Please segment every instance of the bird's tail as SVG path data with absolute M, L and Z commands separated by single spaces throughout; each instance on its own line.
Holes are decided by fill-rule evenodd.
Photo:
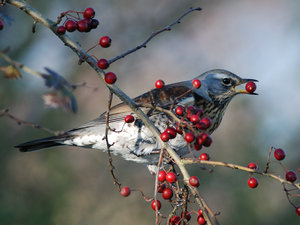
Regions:
M 18 149 L 22 152 L 29 152 L 38 150 L 51 147 L 63 145 L 63 141 L 66 140 L 66 137 L 62 136 L 51 136 L 51 137 L 40 139 L 35 140 L 19 144 L 20 145 L 13 146 L 16 148 L 20 148 Z

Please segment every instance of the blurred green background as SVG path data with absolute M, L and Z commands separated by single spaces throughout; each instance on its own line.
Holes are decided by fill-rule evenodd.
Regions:
M 264 168 L 269 148 L 273 146 L 285 149 L 287 156 L 283 163 L 287 169 L 298 170 L 300 159 L 299 149 L 300 81 L 299 71 L 300 53 L 300 2 L 293 0 L 229 0 L 225 1 L 135 0 L 88 0 L 44 1 L 32 0 L 27 2 L 53 20 L 63 11 L 71 9 L 81 11 L 88 7 L 93 7 L 100 22 L 98 29 L 87 34 L 71 33 L 72 40 L 79 41 L 86 50 L 96 43 L 101 36 L 108 35 L 112 37 L 112 46 L 108 49 L 97 48 L 91 53 L 100 58 L 111 58 L 143 42 L 152 32 L 172 22 L 191 6 L 201 6 L 203 11 L 191 14 L 171 31 L 163 33 L 154 39 L 147 47 L 121 60 L 110 67 L 118 76 L 117 85 L 132 97 L 151 89 L 157 79 L 162 78 L 167 83 L 190 79 L 209 69 L 224 68 L 246 78 L 258 78 L 258 96 L 239 96 L 232 101 L 219 128 L 213 135 L 214 143 L 207 151 L 213 160 L 246 165 L 252 161 Z M 98 224 L 154 224 L 155 218 L 153 211 L 136 191 L 126 198 L 120 196 L 109 172 L 107 154 L 98 151 L 67 147 L 25 154 L 18 151 L 11 146 L 32 139 L 46 137 L 47 133 L 33 128 L 17 125 L 14 121 L 1 117 L 0 122 L 0 224 L 18 225 L 51 224 L 93 225 Z M 49 91 L 41 79 L 23 73 L 23 80 L 11 81 L 0 76 L 0 109 L 9 108 L 11 113 L 20 118 L 57 130 L 67 130 L 95 118 L 106 109 L 108 92 L 102 82 L 88 65 L 77 65 L 78 58 L 48 30 L 39 25 L 35 34 L 31 33 L 32 19 L 19 10 L 8 5 L 0 8 L 0 13 L 12 17 L 14 21 L 0 32 L 0 50 L 10 46 L 9 57 L 43 73 L 46 66 L 61 74 L 72 83 L 87 82 L 88 86 L 99 87 L 98 91 L 88 88 L 79 88 L 74 92 L 80 109 L 76 115 L 60 109 L 50 109 L 43 106 L 42 95 Z M 200 192 L 213 210 L 221 212 L 218 217 L 221 224 L 265 224 L 299 224 L 300 218 L 296 216 L 294 208 L 289 204 L 279 182 L 259 176 L 259 187 L 253 190 L 247 187 L 248 174 L 226 168 L 214 168 L 214 172 L 209 174 L 192 165 L 189 173 L 199 176 L 201 181 Z M 153 194 L 154 179 L 143 165 L 139 165 L 114 157 L 115 172 L 122 184 L 141 189 L 149 196 Z M 276 164 L 270 170 L 283 177 L 283 170 Z M 293 198 L 295 204 L 300 204 L 299 198 Z M 196 224 L 195 215 L 190 224 Z

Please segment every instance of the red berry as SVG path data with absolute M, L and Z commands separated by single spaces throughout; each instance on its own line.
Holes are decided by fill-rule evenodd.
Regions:
M 194 146 L 193 146 L 196 151 L 198 151 L 202 149 L 202 145 L 199 145 L 197 142 L 197 140 L 194 144 Z
M 62 35 L 65 34 L 66 30 L 67 29 L 63 26 L 59 26 L 57 29 L 57 33 L 58 35 Z
M 152 209 L 155 210 L 156 210 L 156 207 L 158 211 L 161 207 L 161 202 L 158 200 L 154 201 L 156 200 L 152 200 L 151 205 Z
M 175 109 L 175 113 L 180 116 L 184 114 L 184 107 L 182 106 L 177 106 Z
M 195 108 L 193 106 L 189 106 L 187 109 L 187 113 L 191 115 L 194 114 L 196 114 L 197 113 Z
M 166 188 L 163 190 L 162 197 L 165 199 L 171 199 L 173 195 L 173 193 L 172 189 L 168 188 Z
M 184 216 L 182 211 L 181 216 L 181 218 L 184 218 L 188 221 L 191 219 L 191 213 L 187 211 L 185 213 L 185 218 Z
M 197 221 L 199 225 L 205 225 L 206 223 L 206 221 L 203 216 L 198 216 Z
M 285 176 L 287 181 L 294 182 L 297 178 L 297 176 L 295 172 L 293 171 L 288 171 Z
M 87 31 L 89 27 L 87 21 L 85 20 L 81 20 L 77 22 L 77 29 L 79 32 L 83 32 Z
M 2 30 L 4 26 L 3 27 L 3 23 L 0 19 L 0 30 Z
M 194 88 L 199 89 L 201 86 L 201 81 L 197 79 L 195 79 L 192 81 L 193 85 Z
M 164 87 L 165 84 L 163 80 L 157 80 L 155 83 L 155 87 L 159 89 Z
M 183 131 L 182 131 L 180 126 L 178 124 L 176 127 L 176 132 L 179 134 L 183 134 Z
M 159 183 L 157 187 L 157 191 L 158 193 L 162 193 L 163 191 L 166 187 L 167 186 L 163 183 L 164 184 Z
M 212 138 L 206 133 L 204 133 L 200 135 L 201 138 L 203 142 L 202 145 L 206 147 L 209 147 L 212 143 Z
M 117 79 L 117 77 L 113 72 L 109 72 L 105 74 L 105 79 L 106 83 L 111 84 L 115 83 Z
M 77 23 L 75 21 L 71 20 L 67 20 L 65 24 L 65 26 L 66 30 L 70 32 L 74 32 L 77 28 Z
M 107 69 L 109 67 L 109 63 L 108 60 L 104 59 L 99 59 L 101 60 L 98 60 L 97 64 L 100 69 Z
M 206 118 L 201 119 L 199 123 L 201 128 L 199 129 L 206 129 L 210 127 L 211 125 L 211 119 L 208 117 L 204 117 Z
M 247 167 L 254 170 L 257 169 L 257 165 L 255 163 L 251 162 L 252 163 L 249 163 Z
M 196 176 L 191 176 L 189 180 L 190 185 L 194 186 L 195 187 L 199 187 L 200 183 L 199 178 Z
M 132 123 L 134 121 L 134 117 L 131 115 L 127 115 L 124 120 L 126 123 Z
M 176 174 L 172 172 L 170 172 L 166 174 L 166 178 L 167 182 L 172 183 L 176 182 L 177 178 Z
M 185 137 L 185 141 L 189 143 L 191 143 L 195 138 L 193 133 L 186 133 L 184 139 Z
M 245 88 L 248 93 L 252 93 L 255 92 L 256 88 L 256 84 L 253 82 L 248 82 L 245 87 Z
M 170 138 L 170 134 L 167 132 L 165 131 L 161 133 L 161 139 L 163 142 L 167 142 Z
M 189 119 L 193 124 L 197 123 L 200 119 L 201 118 L 197 115 L 193 114 L 194 115 L 191 115 Z
M 121 189 L 120 194 L 124 197 L 126 197 L 130 195 L 131 191 L 129 187 L 126 186 Z
M 93 8 L 86 8 L 83 14 L 83 17 L 89 19 L 93 18 L 95 16 L 95 12 Z
M 200 153 L 199 159 L 202 160 L 207 160 L 207 162 L 210 158 L 210 156 L 206 153 L 202 153 L 201 155 Z
M 171 218 L 170 223 L 172 225 L 179 225 L 181 222 L 181 218 L 178 216 L 175 215 Z
M 300 206 L 299 204 L 296 208 L 296 213 L 299 217 L 300 215 Z
M 110 47 L 111 43 L 111 40 L 109 36 L 105 36 L 101 37 L 99 41 L 99 45 L 104 48 L 106 48 Z
M 251 188 L 256 188 L 258 185 L 258 180 L 256 178 L 252 177 L 251 176 L 248 180 L 248 186 Z
M 285 157 L 286 156 L 284 150 L 283 150 L 280 148 L 279 148 L 275 150 L 274 153 L 274 157 L 278 160 L 283 160 Z
M 198 216 L 202 216 L 203 218 L 203 214 L 202 209 L 199 209 L 198 214 Z
M 167 132 L 169 134 L 170 138 L 170 139 L 174 139 L 175 138 L 177 133 L 175 128 L 171 127 L 169 127 L 164 131 Z
M 162 171 L 159 171 L 158 176 L 158 181 L 163 182 L 165 181 L 166 177 L 166 172 L 164 170 L 160 170 Z
M 92 19 L 90 23 L 91 29 L 96 29 L 99 24 L 99 21 L 96 19 Z

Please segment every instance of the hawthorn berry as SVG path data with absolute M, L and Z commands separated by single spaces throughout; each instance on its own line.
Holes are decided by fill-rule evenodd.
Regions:
M 287 181 L 294 182 L 297 178 L 297 176 L 295 172 L 293 171 L 288 171 L 285 176 Z
M 173 196 L 173 192 L 171 188 L 165 188 L 162 193 L 162 197 L 165 199 L 171 199 Z
M 172 225 L 179 225 L 181 222 L 181 218 L 178 216 L 175 215 L 171 218 L 170 223 Z
M 74 32 L 77 28 L 77 23 L 73 20 L 70 19 L 66 21 L 65 26 L 66 30 L 69 32 Z
M 188 221 L 190 221 L 191 217 L 191 213 L 187 211 L 186 210 L 185 215 L 184 217 L 183 212 L 181 214 L 181 218 L 184 218 Z
M 203 218 L 203 214 L 202 209 L 199 209 L 198 214 L 198 216 L 202 216 Z
M 194 79 L 192 82 L 194 88 L 199 89 L 201 86 L 201 81 L 197 79 Z
M 193 133 L 189 132 L 191 133 L 186 133 L 184 138 L 186 142 L 190 143 L 194 141 L 195 138 Z
M 190 185 L 195 187 L 199 187 L 200 183 L 199 178 L 196 176 L 191 176 L 189 180 Z
M 116 73 L 110 72 L 109 72 L 105 74 L 105 79 L 106 83 L 110 84 L 114 84 L 116 82 L 117 78 L 118 77 L 114 74 Z
M 86 8 L 83 14 L 83 17 L 89 19 L 91 19 L 95 16 L 95 12 L 93 8 Z
M 252 82 L 248 82 L 245 87 L 245 88 L 248 93 L 252 93 L 255 92 L 256 88 L 256 84 L 255 83 L 251 81 Z
M 202 149 L 202 145 L 199 145 L 197 141 L 193 144 L 195 145 L 193 146 L 196 151 L 198 151 Z
M 183 134 L 183 131 L 182 131 L 180 126 L 178 124 L 176 127 L 176 132 L 179 134 Z
M 155 210 L 156 210 L 157 207 L 157 210 L 160 210 L 161 206 L 161 202 L 158 200 L 154 201 L 156 200 L 152 200 L 151 205 L 152 209 Z
M 208 117 L 206 117 L 204 118 L 199 121 L 200 129 L 206 129 L 210 127 L 211 125 L 211 119 Z
M 300 206 L 299 204 L 296 208 L 296 213 L 299 217 L 300 215 Z
M 4 26 L 2 20 L 0 20 L 0 30 L 2 30 Z
M 67 29 L 63 26 L 59 26 L 58 28 L 57 26 L 57 33 L 58 35 L 62 35 L 65 34 L 66 30 Z
M 165 131 L 161 133 L 161 139 L 164 143 L 165 142 L 169 141 L 170 137 L 170 134 L 167 132 Z
M 177 133 L 175 128 L 171 127 L 169 127 L 164 131 L 167 132 L 169 134 L 170 138 L 170 139 L 174 139 L 175 138 Z
M 177 106 L 175 109 L 175 113 L 180 116 L 184 114 L 184 107 L 182 106 Z
M 159 183 L 157 187 L 157 192 L 159 193 L 163 193 L 163 191 L 166 187 L 167 186 L 163 183 Z
M 200 117 L 198 115 L 194 114 L 190 116 L 189 120 L 194 124 L 196 124 L 200 119 Z
M 286 155 L 284 150 L 280 148 L 279 148 L 275 150 L 274 153 L 274 157 L 278 160 L 283 160 L 284 159 Z
M 86 20 L 81 20 L 77 22 L 77 30 L 80 32 L 86 32 L 88 30 L 89 26 Z
M 155 83 L 155 87 L 159 89 L 163 88 L 165 84 L 163 80 L 157 80 Z
M 205 225 L 206 223 L 206 221 L 203 216 L 198 216 L 197 221 L 199 225 Z
M 158 176 L 158 181 L 163 182 L 166 180 L 166 172 L 164 170 L 160 170 L 162 171 L 159 171 Z
M 111 38 L 108 36 L 104 36 L 100 38 L 99 41 L 99 45 L 104 48 L 106 48 L 110 47 L 111 43 Z
M 91 30 L 92 29 L 96 29 L 99 24 L 99 21 L 96 19 L 92 19 L 90 23 Z
M 250 163 L 246 166 L 250 169 L 254 169 L 253 170 L 257 169 L 257 165 L 254 163 L 252 162 Z
M 121 189 L 120 194 L 124 197 L 126 197 L 130 195 L 131 191 L 129 187 L 127 186 L 126 186 Z
M 132 123 L 134 121 L 134 117 L 131 115 L 127 115 L 124 119 L 125 122 L 128 123 Z
M 203 146 L 208 147 L 212 144 L 212 139 L 209 135 L 204 139 Z
M 166 174 L 166 178 L 167 182 L 172 183 L 176 182 L 177 180 L 177 176 L 174 172 L 170 172 Z
M 208 161 L 210 158 L 209 154 L 205 153 L 201 153 L 199 157 L 200 160 L 204 160 Z
M 251 188 L 256 188 L 258 185 L 258 180 L 256 178 L 252 177 L 251 176 L 248 180 L 248 186 Z
M 97 66 L 101 69 L 107 69 L 109 67 L 109 63 L 108 60 L 104 59 L 100 59 L 99 61 L 98 59 Z

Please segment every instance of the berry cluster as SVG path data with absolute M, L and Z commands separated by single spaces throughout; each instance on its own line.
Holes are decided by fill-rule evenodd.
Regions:
M 73 32 L 77 30 L 80 32 L 89 32 L 93 29 L 96 29 L 99 24 L 99 20 L 95 19 L 94 20 L 95 12 L 93 8 L 87 8 L 82 12 L 68 11 L 61 14 L 61 18 L 65 16 L 67 18 L 63 25 L 58 26 L 57 29 L 57 34 L 61 35 L 65 34 L 66 31 L 71 32 Z M 72 15 L 76 13 L 76 16 Z

